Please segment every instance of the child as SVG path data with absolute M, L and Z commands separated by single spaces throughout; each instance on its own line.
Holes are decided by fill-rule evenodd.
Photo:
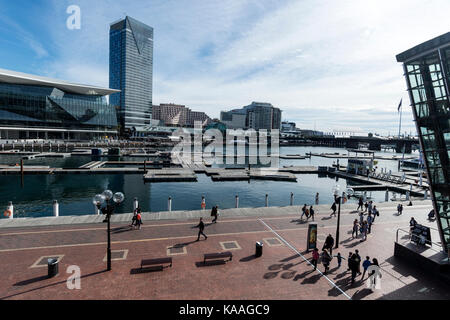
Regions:
M 316 247 L 313 251 L 312 256 L 312 264 L 314 265 L 314 269 L 315 271 L 317 267 L 317 263 L 319 258 L 319 253 L 317 248 Z
M 341 266 L 341 265 L 343 258 L 344 260 L 346 259 L 342 257 L 340 253 L 336 253 L 338 254 L 334 257 L 337 257 L 338 267 L 339 269 Z

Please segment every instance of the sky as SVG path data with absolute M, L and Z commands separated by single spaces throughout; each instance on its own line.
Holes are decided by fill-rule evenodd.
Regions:
M 220 111 L 243 107 L 253 101 L 268 102 L 281 109 L 283 120 L 295 122 L 299 128 L 327 131 L 347 131 L 397 135 L 399 128 L 399 114 L 396 108 L 402 98 L 402 133 L 416 133 L 401 63 L 396 62 L 396 55 L 416 45 L 449 31 L 448 13 L 450 9 L 450 0 L 285 0 L 135 0 L 131 1 L 113 0 L 46 0 L 0 0 L 0 68 L 47 76 L 79 83 L 109 87 L 109 24 L 128 15 L 154 28 L 153 89 L 153 104 L 174 103 L 185 105 L 193 110 L 206 112 L 210 117 L 220 117 Z M 66 23 L 70 15 L 65 11 L 73 4 L 80 7 L 80 29 L 68 29 Z

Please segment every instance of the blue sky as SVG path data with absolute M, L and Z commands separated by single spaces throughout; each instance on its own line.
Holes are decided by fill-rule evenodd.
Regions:
M 219 117 L 220 111 L 244 106 L 253 101 L 269 102 L 283 110 L 283 119 L 296 122 L 299 127 L 308 129 L 358 131 L 396 134 L 398 130 L 397 104 L 403 98 L 403 131 L 415 132 L 402 67 L 395 59 L 395 55 L 417 44 L 449 31 L 448 15 L 450 4 L 449 0 L 328 0 L 282 1 L 260 0 L 168 0 L 122 1 L 118 0 L 46 1 L 0 0 L 0 68 L 9 69 L 93 85 L 108 86 L 109 23 L 128 15 L 154 27 L 154 73 L 153 104 L 172 102 L 186 105 L 192 109 L 206 112 L 212 117 Z M 81 30 L 68 30 L 66 25 L 67 16 L 66 10 L 69 5 L 78 5 L 81 10 Z

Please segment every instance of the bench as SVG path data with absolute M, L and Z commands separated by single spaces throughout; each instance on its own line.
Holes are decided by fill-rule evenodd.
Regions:
M 210 253 L 204 254 L 204 264 L 205 264 L 207 259 L 222 259 L 229 258 L 228 262 L 232 260 L 232 253 L 228 251 L 225 252 L 214 253 Z
M 170 267 L 172 267 L 172 258 L 170 257 L 164 257 L 166 258 L 147 259 L 145 259 L 141 260 L 141 269 L 145 266 L 154 266 L 156 265 L 160 267 L 161 267 L 162 270 L 164 266 L 162 265 L 166 264 L 170 264 Z

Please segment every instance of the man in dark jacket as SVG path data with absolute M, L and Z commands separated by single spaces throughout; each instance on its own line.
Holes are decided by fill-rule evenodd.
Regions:
M 199 223 L 196 227 L 200 228 L 199 229 L 198 235 L 198 239 L 195 241 L 199 241 L 200 237 L 200 235 L 203 235 L 205 238 L 206 241 L 207 237 L 203 232 L 205 226 L 202 220 L 202 218 L 200 218 L 200 222 Z
M 334 239 L 331 234 L 329 234 L 326 239 L 322 250 L 327 249 L 329 250 L 330 255 L 332 255 L 332 250 L 334 243 Z
M 212 221 L 212 223 L 216 223 L 217 219 L 218 211 L 218 207 L 217 205 L 213 207 L 211 211 L 211 216 L 214 217 Z

